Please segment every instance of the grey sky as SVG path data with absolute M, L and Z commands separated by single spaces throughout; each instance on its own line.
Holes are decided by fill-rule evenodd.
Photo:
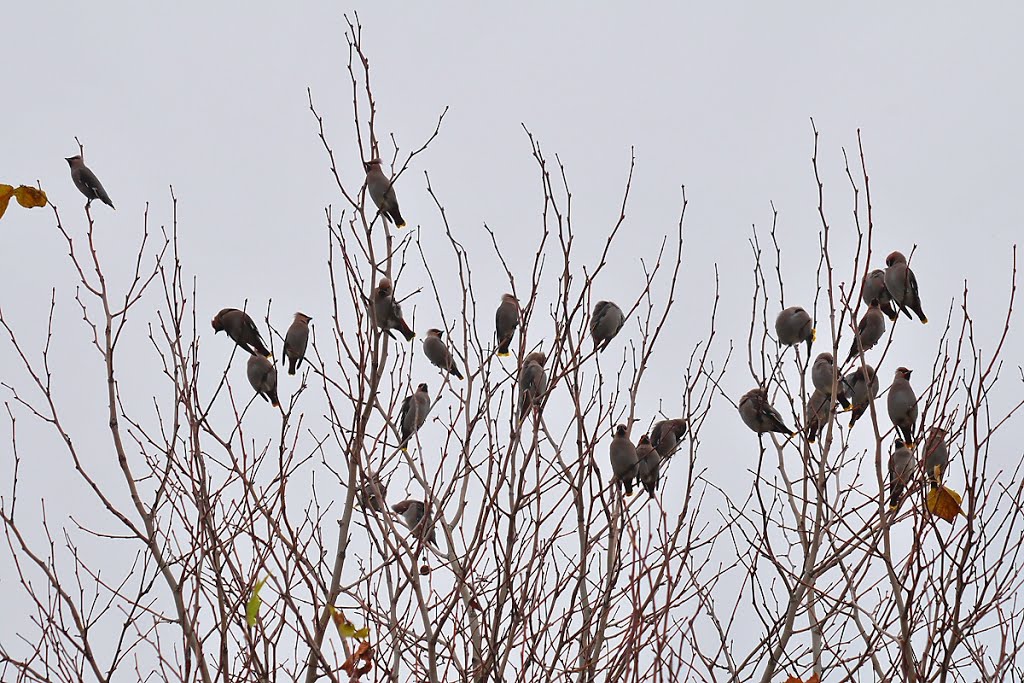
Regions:
M 688 194 L 683 290 L 669 330 L 687 352 L 706 330 L 715 262 L 724 276 L 719 333 L 744 344 L 751 298 L 750 224 L 767 230 L 776 203 L 788 302 L 811 306 L 817 256 L 816 190 L 810 164 L 812 115 L 821 133 L 820 161 L 841 281 L 847 281 L 853 237 L 841 146 L 855 157 L 857 128 L 862 129 L 875 211 L 877 267 L 890 250 L 918 248 L 913 264 L 932 325 L 903 323 L 881 376 L 885 387 L 896 364 L 930 366 L 948 307 L 969 278 L 980 339 L 989 340 L 1001 329 L 1010 272 L 1010 250 L 1024 218 L 1020 189 L 1024 110 L 1020 81 L 1024 8 L 1007 3 L 987 8 L 935 3 L 753 4 L 743 8 L 714 3 L 637 6 L 530 2 L 505 10 L 482 4 L 368 3 L 359 7 L 379 111 L 378 131 L 393 133 L 406 153 L 426 139 L 443 107 L 451 107 L 439 138 L 401 180 L 398 190 L 406 220 L 426 237 L 442 229 L 422 177 L 427 170 L 460 240 L 479 258 L 484 325 L 506 284 L 486 273 L 494 264 L 483 223 L 496 230 L 525 279 L 542 208 L 538 177 L 521 121 L 565 164 L 573 192 L 576 231 L 604 236 L 616 218 L 632 145 L 637 162 L 625 233 L 597 295 L 626 301 L 641 291 L 638 261 L 675 228 L 683 183 Z M 357 187 L 363 173 L 353 139 L 342 13 L 350 7 L 326 2 L 287 6 L 277 3 L 32 3 L 7 5 L 0 53 L 6 74 L 0 144 L 0 183 L 41 183 L 72 232 L 83 233 L 82 197 L 72 185 L 64 158 L 77 152 L 74 135 L 86 145 L 86 158 L 118 208 L 94 204 L 101 249 L 122 286 L 133 263 L 113 263 L 134 253 L 146 201 L 154 228 L 170 221 L 169 184 L 176 188 L 185 271 L 196 274 L 201 329 L 219 308 L 250 302 L 261 314 L 270 298 L 281 331 L 296 309 L 327 320 L 324 205 L 339 203 L 307 104 L 310 87 L 347 182 Z M 72 275 L 50 211 L 12 205 L 0 223 L 3 313 L 38 341 L 53 285 L 58 287 L 58 368 L 72 369 L 87 339 L 74 306 Z M 80 426 L 102 448 L 107 436 L 95 396 L 102 370 L 93 363 L 60 388 L 69 405 L 81 403 Z M 678 403 L 680 366 L 664 341 L 643 394 L 643 411 Z M 740 460 L 753 443 L 729 405 L 720 401 L 707 429 L 729 434 L 717 454 Z M 25 468 L 27 495 L 63 490 L 36 461 Z M 741 356 L 723 385 L 734 400 L 752 385 Z M 229 352 L 226 340 L 204 341 L 212 365 L 223 364 Z M 437 317 L 428 295 L 415 302 L 421 329 Z M 22 381 L 13 357 L 0 356 L 0 379 Z M 141 329 L 134 330 L 140 363 L 153 359 Z M 48 438 L 46 449 L 25 458 L 65 457 Z M 1021 363 L 1021 345 L 1014 342 L 1007 361 Z M 406 290 L 425 285 L 412 268 Z M 516 234 L 530 235 L 526 249 L 515 249 Z M 247 391 L 240 362 L 232 380 Z M 54 516 L 74 511 L 57 498 Z M 147 387 L 127 386 L 143 400 Z M 447 246 L 427 255 L 447 259 Z M 592 261 L 597 244 L 581 250 Z

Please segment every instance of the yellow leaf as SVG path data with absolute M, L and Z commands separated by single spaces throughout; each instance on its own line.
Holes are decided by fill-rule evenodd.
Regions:
M 257 581 L 253 589 L 251 596 L 246 605 L 246 619 L 247 625 L 251 627 L 256 625 L 257 620 L 262 601 L 259 594 L 267 579 Z
M 359 629 L 345 617 L 343 612 L 333 606 L 329 606 L 328 608 L 340 636 L 344 638 L 354 638 L 360 640 L 364 640 L 369 637 L 369 626 Z
M 926 503 L 928 510 L 933 514 L 948 522 L 952 523 L 959 514 L 964 514 L 960 504 L 962 500 L 961 496 L 956 492 L 944 486 L 940 486 L 928 492 Z
M 26 208 L 45 207 L 47 203 L 46 193 L 41 190 L 28 186 L 22 185 L 13 191 L 14 195 L 21 206 Z
M 0 184 L 0 218 L 4 215 L 11 197 L 13 195 L 14 189 L 12 186 L 4 184 Z

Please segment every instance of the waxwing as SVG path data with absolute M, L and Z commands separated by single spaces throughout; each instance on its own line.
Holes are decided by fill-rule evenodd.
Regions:
M 917 397 L 909 382 L 912 371 L 904 367 L 896 369 L 894 380 L 887 395 L 887 404 L 889 417 L 904 443 L 911 447 L 914 443 L 914 430 L 918 415 Z
M 436 537 L 431 518 L 427 513 L 426 505 L 422 501 L 414 500 L 404 500 L 392 506 L 392 510 L 401 515 L 408 527 L 412 530 L 415 537 L 428 542 L 436 546 Z
M 783 310 L 776 318 L 775 327 L 778 340 L 780 344 L 792 346 L 806 341 L 808 353 L 810 353 L 811 346 L 816 336 L 811 317 L 802 307 L 794 306 Z
M 285 336 L 282 358 L 282 364 L 288 361 L 288 375 L 296 375 L 296 369 L 303 361 L 308 343 L 309 333 L 309 323 L 313 318 L 297 311 L 294 316 L 293 322 L 288 329 Z
M 96 176 L 85 164 L 82 155 L 76 155 L 66 159 L 70 166 L 72 179 L 75 185 L 87 199 L 87 206 L 96 198 L 116 210 L 106 191 Z
M 442 338 L 443 332 L 437 328 L 432 328 L 427 331 L 427 335 L 423 342 L 423 349 L 425 354 L 433 365 L 454 375 L 459 379 L 463 379 L 463 376 L 459 370 L 455 361 L 450 351 Z
M 816 390 L 820 391 L 827 396 L 831 396 L 834 376 L 836 381 L 836 399 L 844 408 L 848 408 L 850 404 L 845 392 L 842 374 L 835 377 L 834 355 L 828 352 L 819 353 L 812 365 L 811 372 L 812 383 Z
M 264 343 L 257 327 L 249 315 L 242 311 L 234 308 L 225 308 L 218 312 L 216 316 L 212 319 L 211 324 L 216 333 L 223 331 L 239 346 L 251 354 L 255 354 L 264 357 L 269 357 L 271 353 Z
M 928 431 L 924 444 L 924 452 L 922 456 L 924 463 L 925 473 L 932 487 L 936 489 L 941 482 L 949 460 L 946 430 L 936 427 L 932 427 Z
M 275 366 L 267 357 L 256 354 L 251 354 L 247 364 L 247 376 L 250 383 L 259 396 L 271 403 L 275 407 L 280 407 L 277 391 L 277 370 Z
M 669 458 L 677 449 L 679 444 L 686 434 L 688 427 L 687 419 L 681 418 L 660 421 L 654 424 L 650 436 L 650 442 L 662 458 Z
M 509 356 L 509 350 L 515 331 L 519 324 L 520 320 L 519 304 L 514 295 L 507 293 L 503 295 L 495 315 L 496 329 L 496 337 L 498 344 L 497 356 L 504 357 Z
M 781 416 L 769 402 L 766 388 L 758 387 L 747 392 L 741 399 L 738 406 L 738 411 L 743 421 L 750 429 L 759 434 L 770 432 L 792 435 L 794 432 L 785 425 Z
M 604 351 L 612 340 L 616 336 L 623 326 L 625 319 L 623 312 L 615 303 L 608 301 L 600 301 L 595 305 L 590 322 L 590 332 L 594 342 L 596 351 Z
M 661 456 L 646 434 L 641 437 L 636 449 L 636 455 L 638 462 L 638 478 L 649 495 L 653 497 L 657 489 L 660 477 Z
M 615 478 L 619 485 L 625 487 L 626 495 L 630 497 L 633 493 L 633 484 L 638 474 L 638 453 L 628 436 L 626 426 L 619 424 L 616 429 L 610 445 L 610 457 L 612 470 Z
M 829 395 L 819 390 L 815 389 L 808 399 L 804 413 L 806 441 L 813 444 L 819 438 L 828 422 L 832 402 Z
M 911 317 L 907 309 L 913 310 L 921 321 L 926 324 L 928 320 L 922 308 L 918 285 L 915 275 L 908 265 L 906 258 L 900 251 L 894 251 L 886 258 L 885 284 L 894 304 L 909 318 Z
M 540 352 L 532 352 L 526 357 L 519 375 L 519 388 L 520 392 L 519 403 L 519 412 L 520 418 L 524 418 L 531 407 L 540 408 L 539 400 L 547 389 L 547 379 L 544 367 L 546 356 Z
M 415 333 L 409 327 L 403 318 L 401 306 L 394 298 L 393 285 L 391 280 L 386 277 L 382 277 L 372 295 L 370 309 L 376 326 L 385 331 L 393 337 L 392 330 L 396 330 L 404 336 L 406 341 L 410 341 L 415 337 Z
M 401 215 L 398 202 L 392 182 L 383 172 L 380 159 L 373 159 L 363 164 L 366 174 L 365 182 L 367 191 L 375 205 L 379 209 L 382 219 L 386 222 L 391 219 L 399 229 L 407 224 Z
M 874 269 L 865 275 L 862 282 L 861 298 L 866 305 L 870 305 L 872 300 L 878 300 L 882 312 L 894 322 L 898 316 L 898 313 L 893 305 L 891 297 L 885 285 L 885 274 L 883 270 L 879 269 Z
M 903 441 L 898 438 L 894 440 L 894 450 L 890 456 L 888 465 L 890 481 L 890 509 L 898 509 L 899 502 L 906 487 L 912 483 L 917 467 L 916 459 L 911 449 L 906 446 Z
M 886 328 L 885 317 L 880 308 L 878 299 L 873 299 L 868 309 L 860 320 L 846 363 L 858 356 L 861 347 L 865 353 L 876 345 L 884 334 Z
M 868 408 L 871 402 L 879 393 L 880 385 L 877 375 L 873 367 L 866 364 L 862 367 L 856 367 L 843 378 L 844 391 L 850 402 L 852 413 L 849 426 L 851 429 Z
M 420 382 L 416 392 L 405 398 L 401 406 L 399 420 L 399 424 L 401 439 L 400 446 L 401 450 L 407 450 L 408 443 L 411 438 L 425 422 L 431 406 L 431 400 L 427 385 Z

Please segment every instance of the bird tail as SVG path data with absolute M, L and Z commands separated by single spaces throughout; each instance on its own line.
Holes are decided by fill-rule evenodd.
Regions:
M 398 327 L 398 331 L 405 337 L 406 341 L 411 341 L 416 337 L 415 333 L 407 324 L 404 320 L 400 320 L 400 327 Z
M 922 323 L 923 324 L 928 324 L 928 318 L 924 313 L 922 308 L 919 303 L 918 305 L 914 307 L 914 311 Z
M 497 357 L 507 357 L 511 354 L 509 352 L 509 348 L 512 338 L 511 334 L 510 336 L 506 338 L 499 341 L 497 352 Z
M 289 356 L 289 364 L 288 375 L 296 375 L 296 370 L 298 359 Z
M 811 421 L 806 427 L 806 439 L 808 443 L 813 444 L 815 443 L 817 436 L 817 424 L 815 421 Z
M 272 406 L 276 408 L 280 408 L 280 404 L 277 392 L 275 390 L 267 393 Z
M 464 377 L 457 367 L 453 364 L 449 369 L 450 373 L 457 377 L 459 379 L 463 381 Z
M 397 228 L 402 228 L 406 227 L 406 222 L 401 215 L 397 207 L 388 212 L 391 218 L 395 224 Z
M 889 504 L 890 510 L 895 510 L 897 509 L 904 490 L 903 484 L 898 482 L 893 482 L 891 485 L 891 491 Z

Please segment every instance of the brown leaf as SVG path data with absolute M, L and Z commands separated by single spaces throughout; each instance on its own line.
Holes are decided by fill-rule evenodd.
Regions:
M 11 196 L 13 196 L 14 190 L 12 186 L 4 184 L 0 184 L 0 219 L 4 215 L 10 200 Z
M 369 642 L 361 642 L 354 652 L 353 652 L 340 667 L 352 678 L 357 679 L 367 673 L 372 669 L 372 658 L 373 654 L 372 647 Z
M 933 514 L 948 522 L 952 523 L 958 515 L 964 514 L 960 504 L 962 500 L 961 496 L 956 492 L 944 486 L 940 486 L 929 491 L 926 502 L 928 510 Z
M 27 208 L 45 207 L 47 204 L 47 198 L 45 192 L 33 187 L 22 185 L 13 191 L 14 195 L 21 206 Z

